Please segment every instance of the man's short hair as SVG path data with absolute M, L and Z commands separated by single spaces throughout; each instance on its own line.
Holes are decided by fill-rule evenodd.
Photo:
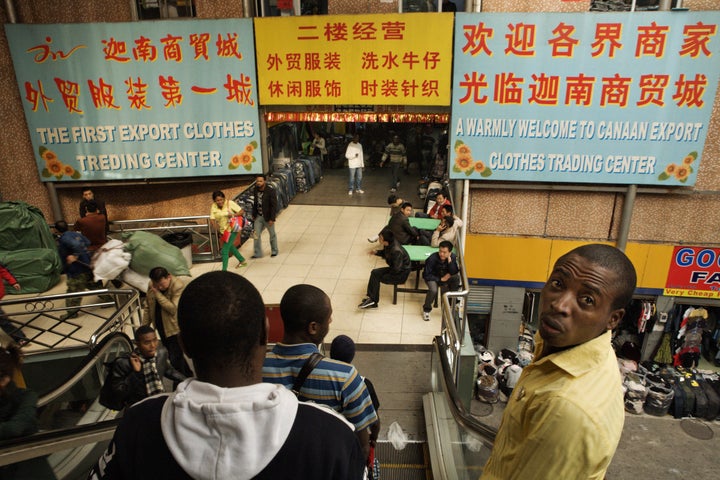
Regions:
M 392 194 L 388 196 L 387 201 L 388 205 L 393 205 L 397 200 L 397 195 L 393 194 Z
M 444 209 L 446 210 L 449 215 L 452 215 L 453 213 L 453 209 L 452 205 L 449 204 L 441 206 L 441 210 Z
M 157 282 L 164 278 L 168 277 L 169 273 L 167 269 L 163 267 L 158 266 L 151 269 L 149 273 L 149 277 L 153 282 Z
M 86 186 L 82 188 L 81 193 L 83 193 L 83 194 L 88 191 L 92 191 L 92 188 L 88 186 Z
M 612 283 L 615 287 L 615 296 L 612 303 L 612 308 L 617 309 L 624 308 L 631 302 L 636 286 L 636 272 L 632 263 L 624 253 L 615 247 L 603 244 L 587 244 L 574 249 L 560 257 L 555 264 L 571 256 L 578 256 L 586 259 L 592 263 L 612 271 L 616 277 Z
M 257 346 L 266 345 L 267 340 L 265 307 L 260 293 L 245 277 L 225 271 L 212 271 L 204 274 L 191 281 L 185 288 L 178 303 L 177 314 L 182 341 L 188 354 L 201 369 L 224 369 L 230 366 L 240 368 L 247 373 L 251 367 L 251 358 Z
M 443 219 L 448 227 L 452 227 L 454 224 L 454 217 L 451 215 L 447 215 L 443 217 Z
M 139 327 L 134 331 L 134 340 L 139 341 L 141 336 L 151 333 L 155 333 L 155 332 L 154 328 L 149 325 L 143 325 Z
M 391 229 L 385 228 L 379 234 L 379 236 L 382 236 L 383 240 L 389 242 L 387 243 L 391 244 L 395 241 L 395 236 Z
M 437 248 L 447 248 L 451 253 L 454 247 L 452 243 L 452 242 L 446 240 L 439 242 L 439 247 Z
M 295 333 L 303 332 L 312 321 L 325 323 L 329 318 L 331 314 L 331 306 L 330 299 L 324 291 L 317 287 L 306 284 L 299 284 L 289 288 L 282 297 L 280 305 L 280 310 L 285 332 Z
M 67 232 L 68 230 L 68 223 L 63 220 L 58 220 L 57 222 L 56 220 L 54 227 L 58 232 L 63 233 Z
M 87 202 L 86 207 L 86 211 L 92 213 L 96 213 L 98 210 L 98 205 L 96 201 L 95 200 L 91 200 Z
M 403 202 L 400 207 L 401 209 L 402 210 L 403 210 L 408 207 L 412 207 L 412 205 L 411 203 L 406 201 L 407 202 Z
M 261 177 L 265 180 L 267 180 L 267 175 L 263 173 L 259 173 L 255 175 L 255 177 L 256 179 Z

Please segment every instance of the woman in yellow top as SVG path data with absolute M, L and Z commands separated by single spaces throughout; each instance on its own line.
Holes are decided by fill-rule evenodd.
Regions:
M 211 207 L 210 218 L 216 230 L 221 233 L 220 241 L 221 243 L 222 268 L 223 272 L 227 270 L 230 252 L 240 262 L 236 268 L 246 266 L 247 264 L 245 259 L 236 248 L 234 244 L 238 231 L 242 229 L 243 221 L 243 210 L 238 204 L 231 200 L 227 200 L 222 191 L 214 191 L 212 195 L 213 203 Z M 239 228 L 234 228 L 235 223 L 239 221 Z

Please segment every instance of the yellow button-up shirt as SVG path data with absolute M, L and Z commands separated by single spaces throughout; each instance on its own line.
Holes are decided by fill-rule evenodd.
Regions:
M 525 480 L 538 479 L 561 480 L 603 479 L 620 439 L 624 422 L 624 410 L 622 386 L 616 357 L 611 345 L 611 333 L 608 331 L 599 337 L 570 349 L 546 356 L 532 363 L 525 368 L 509 400 L 489 459 L 480 479 Z M 542 339 L 536 334 L 536 359 L 542 350 Z
M 229 216 L 242 212 L 242 208 L 237 203 L 232 200 L 226 199 L 222 208 L 218 207 L 214 201 L 211 207 L 210 218 L 216 221 L 217 223 L 218 232 L 222 233 L 228 229 L 229 221 Z

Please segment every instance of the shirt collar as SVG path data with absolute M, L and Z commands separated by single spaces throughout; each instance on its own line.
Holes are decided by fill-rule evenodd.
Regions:
M 566 350 L 548 355 L 532 363 L 539 365 L 549 361 L 572 376 L 580 376 L 592 369 L 596 368 L 599 362 L 606 357 L 611 340 L 611 331 L 609 330 L 596 338 Z M 535 356 L 537 357 L 542 350 L 543 341 L 538 332 L 536 336 L 536 345 Z

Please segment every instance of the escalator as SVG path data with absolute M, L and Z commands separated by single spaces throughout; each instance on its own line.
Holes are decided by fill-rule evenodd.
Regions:
M 106 336 L 89 351 L 84 348 L 65 350 L 60 353 L 49 351 L 43 354 L 31 355 L 23 366 L 23 372 L 28 388 L 39 392 L 38 421 L 40 432 L 34 435 L 0 443 L 0 466 L 39 456 L 45 456 L 58 479 L 74 479 L 85 478 L 89 469 L 101 455 L 114 431 L 118 412 L 106 408 L 99 404 L 98 399 L 100 388 L 105 377 L 106 364 L 118 356 L 131 351 L 133 347 L 130 338 L 122 332 L 114 332 Z M 62 379 L 54 384 L 47 382 L 53 379 Z

